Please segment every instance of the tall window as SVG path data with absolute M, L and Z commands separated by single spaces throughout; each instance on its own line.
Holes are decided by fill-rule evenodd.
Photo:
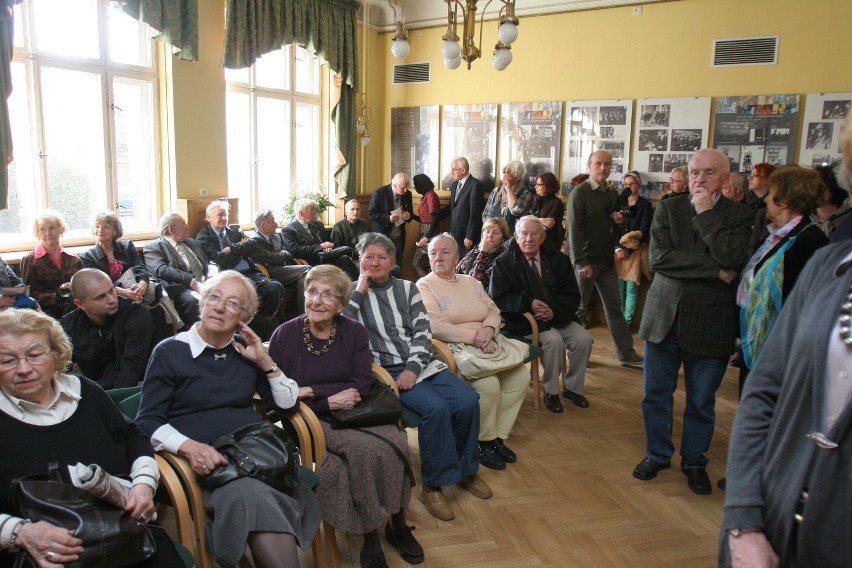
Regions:
M 15 8 L 15 38 L 12 71 L 13 92 L 9 100 L 14 156 L 10 169 L 10 208 L 0 212 L 0 238 L 6 248 L 32 241 L 32 222 L 35 212 L 48 206 L 60 210 L 70 223 L 66 241 L 89 236 L 91 215 L 102 210 L 115 210 L 121 216 L 126 233 L 149 231 L 156 225 L 158 167 L 155 104 L 157 82 L 150 28 L 110 7 L 110 0 L 26 0 Z
M 321 96 L 320 66 L 317 58 L 298 46 L 286 46 L 280 50 L 265 55 L 248 69 L 226 70 L 228 182 L 230 196 L 240 198 L 240 223 L 251 223 L 254 210 L 265 207 L 280 212 L 292 191 L 325 193 L 321 179 L 321 142 L 320 118 Z

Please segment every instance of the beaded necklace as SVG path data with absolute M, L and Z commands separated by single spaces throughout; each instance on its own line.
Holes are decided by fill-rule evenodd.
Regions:
M 316 356 L 320 356 L 328 352 L 334 341 L 336 333 L 336 329 L 337 319 L 335 318 L 332 322 L 331 329 L 325 344 L 321 349 L 317 350 L 313 346 L 312 336 L 309 329 L 310 320 L 306 317 L 304 321 L 303 330 L 303 337 L 306 348 L 312 354 Z

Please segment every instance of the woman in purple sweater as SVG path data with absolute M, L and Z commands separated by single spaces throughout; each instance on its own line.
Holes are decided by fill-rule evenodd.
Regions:
M 391 515 L 384 531 L 385 537 L 409 564 L 421 563 L 424 559 L 423 550 L 412 534 L 413 527 L 407 525 L 405 514 L 414 480 L 406 477 L 413 470 L 406 436 L 394 424 L 358 429 L 333 429 L 323 421 L 328 454 L 319 471 L 320 482 L 317 491 L 324 519 L 335 527 L 351 533 L 365 535 L 359 563 L 364 568 L 387 567 L 378 531 L 383 521 L 382 507 Z M 310 270 L 305 279 L 305 314 L 282 325 L 274 332 L 270 341 L 269 354 L 286 375 L 298 383 L 300 399 L 322 418 L 327 417 L 330 410 L 352 408 L 370 391 L 373 380 L 371 373 L 371 354 L 367 331 L 359 322 L 341 315 L 351 296 L 351 279 L 334 265 L 319 265 Z M 407 465 L 399 458 L 405 456 Z

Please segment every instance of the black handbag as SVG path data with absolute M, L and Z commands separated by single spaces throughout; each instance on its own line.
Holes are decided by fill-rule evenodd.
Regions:
M 357 428 L 382 425 L 395 424 L 400 420 L 403 408 L 399 398 L 388 388 L 376 381 L 374 382 L 370 391 L 355 407 L 348 409 L 331 410 L 329 422 L 333 429 Z
M 50 463 L 48 474 L 40 474 L 14 480 L 10 487 L 12 505 L 17 515 L 30 519 L 34 522 L 43 521 L 62 528 L 74 531 L 76 537 L 82 540 L 83 552 L 76 561 L 63 564 L 67 568 L 115 568 L 139 563 L 156 554 L 156 544 L 148 527 L 125 511 L 98 498 L 86 491 L 60 481 L 57 463 Z M 20 551 L 15 565 L 35 565 L 25 551 Z
M 243 477 L 249 476 L 265 483 L 282 492 L 290 492 L 298 486 L 300 479 L 300 454 L 297 446 L 285 431 L 269 422 L 264 421 L 243 426 L 231 433 L 217 439 L 210 444 L 228 460 L 228 464 L 214 468 L 210 474 L 205 476 L 198 476 L 199 483 L 206 489 L 211 490 Z

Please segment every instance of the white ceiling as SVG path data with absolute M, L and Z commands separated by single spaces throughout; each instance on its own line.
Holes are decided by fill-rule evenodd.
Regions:
M 406 28 L 411 29 L 447 25 L 447 4 L 442 0 L 361 0 L 362 6 L 368 6 L 368 21 L 371 26 L 382 31 L 392 31 L 394 24 L 394 12 L 391 2 L 395 3 L 397 10 L 397 19 L 403 16 Z M 519 18 L 525 16 L 625 6 L 646 4 L 677 0 L 516 0 L 516 14 Z M 501 0 L 493 0 L 485 14 L 485 20 L 494 19 L 501 6 Z M 482 10 L 488 0 L 478 0 L 477 20 L 482 16 Z M 460 0 L 463 5 L 466 0 Z

